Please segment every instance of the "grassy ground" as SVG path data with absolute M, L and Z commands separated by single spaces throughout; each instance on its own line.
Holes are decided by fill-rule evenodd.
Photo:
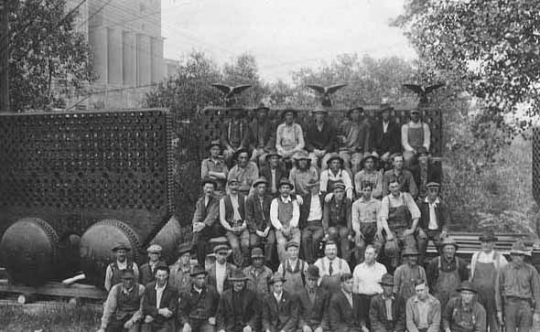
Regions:
M 0 331 L 4 332 L 32 332 L 36 331 L 47 332 L 83 332 L 96 331 L 98 327 L 101 316 L 101 312 L 100 305 L 92 304 L 81 305 L 76 307 L 61 303 L 47 303 L 43 304 L 32 304 L 24 306 L 7 304 L 0 304 Z

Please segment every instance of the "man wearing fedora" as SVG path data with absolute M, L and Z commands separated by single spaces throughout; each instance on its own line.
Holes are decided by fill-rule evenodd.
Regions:
M 266 155 L 266 164 L 260 168 L 259 174 L 267 180 L 267 193 L 271 196 L 276 198 L 279 194 L 279 181 L 283 178 L 288 178 L 288 173 L 284 166 L 281 162 L 281 157 L 274 148 L 271 148 Z
M 299 243 L 301 239 L 301 233 L 299 227 L 300 208 L 297 200 L 291 196 L 291 192 L 294 188 L 291 182 L 286 179 L 281 179 L 279 188 L 280 196 L 273 199 L 270 208 L 270 219 L 275 230 L 277 245 L 277 249 L 280 262 L 282 262 L 287 256 L 285 247 L 288 241 L 294 241 Z
M 321 169 L 327 169 L 326 161 L 328 158 L 330 152 L 333 152 L 336 138 L 336 133 L 333 125 L 328 121 L 326 119 L 328 112 L 323 106 L 318 105 L 312 112 L 314 119 L 308 126 L 306 130 L 305 149 L 309 152 L 309 156 L 312 161 L 312 165 L 317 166 L 319 161 L 321 162 Z
M 346 167 L 352 170 L 352 174 L 356 174 L 360 169 L 363 156 L 369 152 L 370 144 L 370 129 L 368 119 L 361 120 L 361 116 L 365 113 L 363 107 L 356 107 L 349 110 L 345 119 L 340 124 L 337 131 L 338 135 L 337 138 L 339 149 L 339 154 L 343 159 Z
M 421 120 L 420 115 L 420 110 L 416 108 L 410 111 L 410 121 L 401 127 L 401 142 L 403 150 L 403 154 L 406 168 L 409 168 L 412 160 L 417 154 L 420 147 L 424 147 L 428 152 L 430 148 L 431 136 L 429 125 Z
M 333 193 L 333 188 L 335 184 L 339 182 L 345 185 L 345 190 L 347 198 L 352 201 L 354 199 L 353 190 L 353 185 L 350 174 L 344 167 L 344 162 L 343 158 L 336 153 L 332 153 L 327 161 L 328 169 L 322 171 L 320 178 L 320 189 L 321 193 L 325 199 L 328 199 L 327 194 L 329 193 Z
M 325 290 L 318 286 L 320 278 L 319 268 L 315 265 L 311 265 L 307 268 L 306 277 L 306 286 L 298 294 L 298 332 L 320 332 L 329 331 L 328 322 L 328 309 L 330 298 L 330 294 Z
M 294 166 L 290 172 L 289 179 L 294 187 L 292 193 L 301 196 L 303 200 L 314 193 L 319 191 L 319 173 L 315 166 L 311 164 L 311 160 L 306 151 L 300 151 L 293 156 Z
M 178 293 L 176 289 L 170 286 L 168 281 L 170 268 L 166 266 L 157 266 L 155 276 L 155 281 L 150 283 L 145 287 L 143 303 L 143 313 L 144 317 L 143 331 L 156 332 L 175 332 L 176 318 L 178 303 Z
M 531 256 L 531 251 L 525 245 L 522 240 L 517 240 L 512 246 L 510 253 L 511 258 L 511 262 L 502 268 L 497 278 L 496 287 L 496 296 L 497 316 L 500 323 L 505 326 L 506 332 L 526 332 L 531 331 L 533 323 L 538 324 L 540 317 L 540 285 L 538 271 L 530 264 L 525 262 L 524 259 Z
M 126 269 L 122 271 L 121 283 L 114 285 L 109 293 L 106 301 L 104 305 L 100 328 L 97 332 L 121 332 L 126 330 L 130 332 L 138 332 L 140 328 L 140 321 L 142 317 L 143 296 L 145 287 L 135 281 L 135 276 L 132 270 Z
M 228 175 L 228 179 L 235 179 L 239 181 L 239 186 L 238 191 L 242 194 L 246 196 L 249 194 L 253 183 L 259 176 L 259 172 L 258 167 L 256 163 L 250 160 L 250 154 L 249 150 L 245 148 L 240 148 L 234 155 L 234 160 L 236 161 L 236 165 L 229 171 Z
M 215 288 L 206 284 L 206 275 L 209 273 L 201 266 L 197 265 L 192 269 L 191 276 L 193 282 L 192 286 L 180 294 L 178 317 L 180 331 L 185 332 L 215 332 L 217 306 L 219 302 L 219 295 Z
M 356 194 L 357 197 L 361 197 L 364 186 L 368 184 L 372 187 L 372 197 L 380 200 L 382 197 L 382 190 L 383 176 L 381 172 L 376 169 L 376 165 L 378 162 L 378 157 L 371 155 L 366 155 L 362 161 L 363 166 L 362 170 L 355 174 L 354 178 L 354 182 Z
M 391 112 L 393 109 L 389 104 L 383 103 L 380 107 L 380 116 L 378 121 L 372 126 L 371 137 L 371 147 L 375 155 L 379 157 L 381 162 L 380 166 L 385 170 L 392 154 L 401 152 L 401 133 L 399 125 L 391 116 Z
M 209 178 L 205 178 L 202 183 L 203 191 L 203 196 L 198 199 L 195 206 L 195 210 L 192 221 L 193 229 L 193 235 L 192 244 L 196 251 L 198 264 L 204 266 L 208 248 L 208 241 L 214 237 L 223 236 L 225 233 L 223 228 L 219 222 L 217 222 L 219 215 L 219 202 L 220 198 L 215 195 L 215 191 L 218 186 L 216 181 Z
M 266 154 L 275 147 L 275 143 L 276 127 L 275 122 L 268 117 L 269 108 L 264 103 L 260 103 L 254 110 L 256 113 L 256 117 L 251 121 L 249 125 L 248 142 L 249 148 L 252 152 L 251 161 L 258 163 L 260 167 L 266 162 Z
M 213 286 L 217 290 L 218 294 L 222 295 L 224 291 L 230 288 L 231 284 L 229 278 L 232 272 L 238 268 L 235 265 L 227 262 L 227 257 L 228 259 L 230 247 L 224 244 L 220 244 L 214 248 L 214 252 L 216 260 L 214 264 L 208 269 L 207 282 L 208 285 Z
M 450 211 L 445 201 L 439 196 L 440 188 L 440 183 L 434 182 L 427 183 L 428 195 L 419 202 L 419 208 L 421 213 L 416 240 L 417 238 L 417 244 L 420 254 L 420 263 L 423 264 L 429 240 L 433 241 L 433 242 L 439 253 L 440 253 L 442 241 L 447 235 L 447 229 L 450 222 Z
M 433 292 L 433 294 L 439 301 L 443 312 L 447 303 L 450 298 L 457 295 L 457 290 L 463 280 L 464 281 L 468 279 L 468 275 L 467 262 L 455 254 L 458 249 L 458 246 L 454 239 L 450 237 L 444 239 L 441 245 L 441 255 L 432 259 L 427 266 L 426 272 L 428 283 Z
M 246 200 L 246 218 L 250 235 L 250 247 L 257 247 L 264 246 L 266 258 L 266 262 L 270 263 L 272 262 L 273 252 L 275 241 L 275 235 L 270 218 L 270 208 L 272 200 L 271 196 L 267 194 L 267 182 L 265 178 L 258 178 L 253 184 L 254 190 L 253 194 L 249 195 Z
M 339 279 L 341 283 L 340 288 L 334 292 L 331 298 L 328 311 L 330 332 L 367 332 L 368 330 L 363 321 L 362 323 L 362 313 L 368 310 L 368 308 L 362 308 L 353 291 L 353 277 L 349 272 L 341 275 Z
M 495 250 L 495 246 L 498 239 L 492 230 L 486 230 L 479 238 L 481 245 L 481 251 L 476 252 L 472 255 L 470 267 L 470 280 L 478 293 L 478 301 L 483 306 L 486 311 L 487 326 L 489 327 L 490 332 L 498 332 L 499 328 L 497 320 L 497 315 L 495 297 L 496 279 L 502 268 L 508 264 L 506 258 L 499 252 Z
M 228 166 L 232 166 L 233 156 L 240 148 L 247 148 L 247 143 L 249 132 L 247 121 L 245 119 L 245 111 L 241 108 L 235 107 L 230 110 L 230 117 L 223 122 L 221 129 L 221 145 L 225 148 L 224 152 L 225 160 Z
M 418 264 L 419 253 L 416 247 L 410 246 L 403 249 L 402 256 L 405 262 L 395 270 L 394 279 L 394 293 L 399 294 L 402 299 L 406 301 L 415 294 L 415 281 L 419 279 L 427 280 L 426 273 L 424 267 Z
M 277 127 L 276 134 L 276 150 L 283 158 L 289 160 L 295 153 L 303 150 L 305 146 L 304 135 L 302 128 L 295 120 L 297 113 L 294 109 L 286 109 L 282 112 L 281 117 L 284 122 Z
M 393 292 L 394 286 L 394 277 L 387 273 L 384 274 L 379 282 L 383 289 L 382 293 L 375 296 L 371 301 L 369 309 L 369 319 L 371 326 L 370 332 L 405 332 L 405 301 L 400 295 Z
M 353 241 L 355 242 L 355 248 L 356 262 L 359 263 L 363 262 L 364 258 L 364 252 L 367 245 L 372 244 L 381 249 L 383 242 L 382 231 L 383 229 L 377 219 L 381 205 L 380 201 L 372 197 L 372 183 L 363 184 L 362 191 L 362 196 L 352 204 L 351 222 L 351 226 L 354 233 Z
M 261 248 L 256 247 L 251 250 L 251 265 L 247 267 L 242 270 L 248 279 L 247 284 L 247 288 L 257 293 L 260 298 L 269 293 L 269 282 L 272 277 L 273 273 L 271 269 L 264 265 L 265 260 L 265 256 Z
M 170 286 L 177 290 L 179 294 L 184 291 L 190 289 L 192 283 L 191 276 L 192 268 L 191 263 L 191 259 L 192 247 L 190 243 L 186 243 L 178 245 L 177 252 L 178 257 L 177 261 L 169 267 L 169 278 L 168 282 Z
M 339 246 L 340 255 L 344 260 L 349 261 L 350 255 L 350 244 L 349 235 L 352 231 L 351 214 L 352 216 L 352 202 L 345 194 L 346 186 L 342 183 L 338 182 L 333 185 L 333 195 L 328 201 L 324 203 L 323 216 L 323 220 L 322 222 L 326 238 L 334 240 Z
M 464 281 L 457 290 L 460 294 L 460 295 L 451 299 L 446 306 L 442 315 L 442 319 L 444 332 L 486 332 L 486 312 L 483 306 L 476 300 L 477 291 L 470 281 Z
M 139 270 L 137 264 L 130 259 L 132 258 L 128 258 L 128 254 L 131 250 L 131 247 L 124 243 L 120 243 L 115 245 L 112 249 L 116 257 L 115 261 L 111 263 L 107 266 L 105 275 L 104 288 L 109 292 L 113 286 L 121 282 L 122 270 L 129 269 L 133 271 L 136 280 L 139 280 Z
M 233 287 L 225 291 L 221 296 L 218 307 L 216 321 L 216 330 L 219 332 L 254 332 L 259 325 L 261 305 L 255 292 L 247 289 L 246 284 L 248 279 L 240 269 L 233 271 L 229 279 Z
M 383 176 L 383 196 L 390 193 L 389 186 L 391 182 L 396 181 L 399 183 L 401 192 L 406 192 L 410 194 L 415 200 L 418 195 L 418 189 L 416 183 L 412 174 L 408 169 L 404 169 L 404 160 L 403 155 L 399 154 L 395 154 L 391 156 L 393 168 L 385 172 Z
M 143 286 L 154 280 L 154 276 L 155 270 L 157 266 L 166 266 L 167 264 L 161 260 L 162 247 L 157 244 L 151 244 L 147 249 L 148 258 L 148 262 L 142 265 L 140 269 L 140 282 Z
M 298 321 L 298 312 L 297 302 L 293 295 L 283 289 L 283 284 L 285 280 L 281 274 L 277 273 L 270 279 L 270 293 L 266 295 L 263 301 L 262 320 L 263 331 L 268 332 L 296 332 Z
M 203 182 L 208 179 L 216 182 L 216 188 L 215 190 L 217 194 L 221 195 L 225 194 L 225 187 L 227 179 L 228 169 L 226 164 L 220 156 L 223 148 L 219 140 L 214 140 L 210 142 L 207 148 L 210 154 L 209 158 L 203 160 L 201 164 L 201 179 Z

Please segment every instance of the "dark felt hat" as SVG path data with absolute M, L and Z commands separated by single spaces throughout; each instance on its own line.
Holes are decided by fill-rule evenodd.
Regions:
M 372 161 L 376 164 L 379 160 L 379 158 L 377 156 L 369 154 L 370 155 L 365 156 L 362 160 L 362 164 L 366 164 L 364 163 L 369 159 L 374 160 Z
M 178 246 L 177 251 L 178 255 L 182 256 L 183 255 L 187 253 L 191 253 L 192 251 L 192 247 L 191 243 L 183 243 Z
M 285 247 L 286 251 L 289 247 L 294 247 L 299 248 L 299 243 L 295 241 L 291 241 L 287 242 L 287 243 Z
M 479 241 L 484 242 L 494 242 L 498 241 L 498 237 L 496 237 L 493 231 L 494 230 L 489 229 L 485 231 L 484 232 L 479 238 Z
M 450 237 L 446 237 L 441 244 L 441 248 L 443 248 L 447 245 L 453 245 L 457 251 L 459 247 L 458 245 L 454 239 Z
M 260 177 L 255 181 L 254 181 L 252 185 L 253 187 L 257 187 L 260 184 L 264 184 L 268 185 L 268 183 L 265 177 Z
M 332 153 L 328 159 L 327 160 L 327 165 L 331 165 L 329 164 L 334 160 L 339 160 L 342 166 L 344 163 L 344 161 L 342 157 L 337 153 Z
M 241 269 L 235 269 L 233 271 L 228 279 L 228 280 L 232 282 L 239 281 L 246 281 L 249 279 Z
M 257 258 L 265 258 L 264 253 L 263 255 L 263 250 L 260 248 L 256 247 L 252 249 L 251 253 L 251 257 L 252 259 Z
M 286 114 L 290 112 L 293 113 L 293 117 L 296 118 L 298 114 L 297 111 L 291 108 L 288 108 L 284 109 L 281 113 L 281 118 L 284 118 Z
M 286 280 L 281 273 L 276 272 L 268 282 L 269 284 L 273 284 L 277 282 L 285 282 Z
M 379 280 L 379 284 L 387 286 L 394 286 L 394 277 L 391 275 L 387 273 L 385 273 L 382 277 L 380 281 Z
M 270 149 L 265 158 L 266 158 L 267 162 L 270 158 L 270 157 L 275 156 L 279 157 L 281 160 L 281 156 L 278 153 L 276 149 Z
M 311 161 L 311 159 L 306 151 L 302 150 L 295 153 L 292 158 L 296 161 L 302 160 L 306 160 Z
M 315 107 L 312 112 L 313 114 L 318 113 L 328 114 L 328 110 L 321 105 L 319 105 Z
M 248 155 L 248 159 L 250 159 L 251 155 L 250 151 L 248 149 L 244 148 L 240 148 L 234 153 L 233 158 L 235 160 L 237 160 L 239 155 L 242 153 L 247 153 Z
M 471 282 L 467 280 L 462 282 L 459 288 L 457 288 L 457 291 L 465 291 L 463 290 L 470 291 L 476 293 L 477 293 L 477 291 L 472 282 Z
M 337 189 L 345 190 L 346 187 L 344 183 L 342 182 L 336 182 L 335 184 L 334 182 L 333 189 L 335 191 Z
M 393 108 L 390 104 L 385 102 L 386 103 L 381 103 L 379 107 L 379 110 L 380 112 L 388 110 L 389 111 L 393 110 Z
M 205 177 L 202 182 L 201 185 L 203 186 L 208 183 L 213 184 L 215 189 L 218 185 L 217 182 L 209 177 Z
M 191 277 L 195 277 L 195 276 L 203 274 L 203 275 L 207 275 L 209 273 L 204 269 L 205 268 L 199 265 L 195 265 L 197 266 L 194 266 L 190 274 Z
M 420 255 L 416 247 L 408 246 L 403 250 L 402 255 L 403 257 L 410 256 L 418 256 Z
M 227 183 L 230 184 L 234 182 L 239 183 L 240 183 L 240 180 L 239 179 L 235 177 L 230 177 L 232 178 L 228 179 Z
M 352 112 L 356 110 L 358 110 L 361 115 L 364 111 L 364 108 L 359 106 L 351 108 L 347 112 L 347 117 L 351 118 L 350 117 Z
M 133 269 L 123 269 L 125 270 L 121 270 L 121 278 L 124 279 L 135 279 L 135 275 Z
M 290 180 L 286 178 L 282 178 L 279 182 L 279 186 L 280 188 L 285 185 L 288 185 L 292 191 L 294 189 L 294 185 L 289 181 Z
M 114 252 L 119 251 L 117 250 L 122 250 L 131 251 L 131 247 L 124 243 L 119 243 L 113 247 L 112 250 Z
M 309 279 L 316 279 L 316 280 L 320 279 L 320 271 L 318 267 L 314 265 L 309 265 L 306 272 L 306 278 Z

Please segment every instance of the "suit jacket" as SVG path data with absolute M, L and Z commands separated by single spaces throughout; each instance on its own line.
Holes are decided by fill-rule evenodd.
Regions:
M 405 303 L 401 297 L 395 294 L 392 303 L 392 315 L 393 321 L 387 321 L 387 314 L 386 305 L 381 293 L 372 298 L 369 311 L 369 318 L 371 325 L 371 332 L 405 332 Z
M 161 301 L 159 307 L 159 309 L 166 308 L 173 312 L 173 315 L 168 319 L 158 314 L 158 309 L 156 305 L 157 299 L 155 286 L 156 288 L 156 282 L 154 281 L 146 285 L 144 294 L 143 307 L 144 316 L 149 315 L 153 317 L 156 323 L 161 323 L 170 320 L 175 320 L 178 303 L 178 294 L 176 290 L 167 283 L 167 284 L 162 294 Z
M 330 330 L 334 332 L 350 332 L 356 330 L 360 327 L 360 314 L 362 311 L 359 307 L 359 302 L 354 293 L 353 296 L 353 307 L 351 307 L 341 288 L 337 293 L 334 294 L 330 302 L 328 313 L 329 315 L 329 320 Z
M 257 117 L 249 123 L 248 133 L 247 144 L 251 150 L 256 148 L 260 149 L 262 148 L 268 151 L 274 147 L 275 147 L 276 133 L 277 126 L 275 122 L 268 118 L 263 123 L 259 123 L 259 119 Z M 262 142 L 258 142 L 258 134 L 259 132 L 262 138 Z
M 270 214 L 270 206 L 273 198 L 271 196 L 265 195 L 263 199 L 262 208 L 261 206 L 259 198 L 257 195 L 249 195 L 246 200 L 245 206 L 246 212 L 246 218 L 248 227 L 251 233 L 255 233 L 256 230 L 263 231 L 268 227 L 271 227 Z
M 204 195 L 198 199 L 196 203 L 194 216 L 193 217 L 192 223 L 199 222 L 204 222 L 207 226 L 211 226 L 215 223 L 219 216 L 219 199 L 213 196 L 210 198 L 207 206 L 205 206 L 205 199 Z
M 287 292 L 283 290 L 280 302 L 278 303 L 272 292 L 264 297 L 263 303 L 262 320 L 263 330 L 269 330 L 273 332 L 283 331 L 288 332 L 295 332 L 298 324 L 297 310 L 297 306 L 295 298 Z
M 299 222 L 300 228 L 303 228 L 307 223 L 307 219 L 309 216 L 312 198 L 313 197 L 311 194 L 307 194 L 309 195 L 302 196 L 304 201 L 303 200 L 303 204 L 300 207 L 300 217 Z M 324 202 L 323 195 L 319 195 L 320 206 L 323 213 L 321 217 L 324 217 Z
M 200 295 L 192 287 L 188 290 L 183 292 L 180 295 L 180 300 L 178 316 L 181 328 L 186 323 L 193 324 L 193 320 L 206 320 L 211 317 L 215 317 L 219 300 L 219 295 L 214 287 L 210 286 L 205 286 Z
M 439 201 L 440 203 L 435 206 L 435 212 L 439 229 L 440 231 L 443 227 L 447 226 L 450 221 L 449 215 L 449 211 L 448 207 L 444 201 L 439 197 Z M 419 205 L 419 207 L 421 214 L 420 220 L 418 225 L 421 229 L 426 230 L 428 229 L 430 218 L 429 203 L 423 199 Z
M 268 182 L 267 190 L 268 194 L 272 194 L 271 189 L 272 185 L 271 185 L 270 181 L 272 181 L 272 177 L 271 170 L 269 166 L 265 166 L 260 169 L 259 175 L 263 177 L 265 177 Z M 276 184 L 276 188 L 279 194 L 279 181 L 283 178 L 287 178 L 288 180 L 289 175 L 287 171 L 282 167 L 277 167 L 275 175 L 276 179 L 275 178 Z
M 316 290 L 316 294 L 314 302 L 311 302 L 307 289 L 303 289 L 298 295 L 298 308 L 299 328 L 302 329 L 306 325 L 313 327 L 321 326 L 323 330 L 328 330 L 328 308 L 330 300 L 329 292 L 319 287 Z
M 233 300 L 233 289 L 229 289 L 224 292 L 219 303 L 216 316 L 216 330 L 219 331 L 223 329 L 228 332 L 242 332 L 243 328 L 247 325 L 251 326 L 254 330 L 259 322 L 260 316 L 260 304 L 254 291 L 246 289 L 243 290 L 241 296 L 241 308 L 236 310 L 242 314 L 236 320 L 234 315 L 235 311 Z
M 146 263 L 141 266 L 139 273 L 140 283 L 145 286 L 147 284 L 155 280 L 154 274 L 148 263 Z M 161 266 L 166 266 L 168 265 L 164 262 L 160 260 L 157 264 L 156 267 Z M 154 271 L 155 273 L 155 268 Z
M 216 272 L 216 266 L 214 263 L 209 269 L 207 269 L 208 273 L 207 278 L 207 285 L 211 286 L 217 289 Z M 226 275 L 224 283 L 223 290 L 224 291 L 232 287 L 231 283 L 228 280 L 228 278 L 231 274 L 234 269 L 238 268 L 234 265 L 229 263 L 226 263 Z
M 380 155 L 387 152 L 394 153 L 401 151 L 401 129 L 399 125 L 391 117 L 386 133 L 384 133 L 382 120 L 378 121 L 372 128 L 372 142 L 371 147 Z

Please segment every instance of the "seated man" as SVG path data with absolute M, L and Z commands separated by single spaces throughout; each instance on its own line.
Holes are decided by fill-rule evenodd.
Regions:
M 427 185 L 432 182 L 440 183 L 442 179 L 442 173 L 441 175 L 442 168 L 439 162 L 432 162 L 427 150 L 423 147 L 420 147 L 418 151 L 417 155 L 412 164 L 410 170 L 416 183 L 419 193 L 419 198 L 423 199 L 428 195 L 429 189 Z
M 239 194 L 238 190 L 240 183 L 236 178 L 231 178 L 228 183 L 229 190 L 229 194 L 221 198 L 220 203 L 220 211 L 219 216 L 221 224 L 226 232 L 226 236 L 233 251 L 233 262 L 239 267 L 244 267 L 244 262 L 248 263 L 249 258 L 250 238 L 250 234 L 247 226 L 245 208 L 245 195 Z
M 293 241 L 289 241 L 286 246 L 288 257 L 283 261 L 281 263 L 278 268 L 277 273 L 283 276 L 286 280 L 283 285 L 285 290 L 287 290 L 291 294 L 295 294 L 301 289 L 305 286 L 305 274 L 309 265 L 308 263 L 298 257 L 299 253 L 299 244 Z
M 350 274 L 351 272 L 349 265 L 345 260 L 338 257 L 337 254 L 338 253 L 337 244 L 331 240 L 325 242 L 324 252 L 325 256 L 317 260 L 314 265 L 318 267 L 321 274 L 321 287 L 331 292 L 339 291 L 340 287 L 340 277 L 344 274 Z
M 437 299 L 429 293 L 429 288 L 425 280 L 420 279 L 415 282 L 415 291 L 416 295 L 407 300 L 406 305 L 406 327 L 409 332 L 434 332 L 439 331 L 441 320 L 441 304 Z
M 264 265 L 265 259 L 261 248 L 253 248 L 251 252 L 251 258 L 252 264 L 242 270 L 248 279 L 247 284 L 247 288 L 255 292 L 261 298 L 267 294 L 269 294 L 269 282 L 272 277 L 273 273 L 271 269 Z
M 169 275 L 168 282 L 171 287 L 177 290 L 178 294 L 190 289 L 192 284 L 191 277 L 192 268 L 191 263 L 191 259 L 192 247 L 190 243 L 186 243 L 178 246 L 177 250 L 178 258 L 176 262 L 169 267 L 170 274 Z
M 289 160 L 295 153 L 303 150 L 305 145 L 302 127 L 294 121 L 298 113 L 292 109 L 287 109 L 283 111 L 281 116 L 284 121 L 277 127 L 276 136 L 276 149 L 279 155 L 283 157 L 285 160 Z
M 224 120 L 221 129 L 221 145 L 225 147 L 224 155 L 227 166 L 231 167 L 233 163 L 233 156 L 240 148 L 247 148 L 247 141 L 249 132 L 248 129 L 248 125 L 245 119 L 245 111 L 240 108 L 234 108 L 230 110 L 231 114 L 231 118 Z
M 396 154 L 392 156 L 393 169 L 386 171 L 383 176 L 383 196 L 388 195 L 389 191 L 389 186 L 390 182 L 395 181 L 399 183 L 401 192 L 406 192 L 410 194 L 415 200 L 418 195 L 418 189 L 412 174 L 409 170 L 403 168 L 404 165 L 403 160 L 403 156 L 399 154 Z
M 251 161 L 256 163 L 261 167 L 266 161 L 268 152 L 275 147 L 275 142 L 276 128 L 275 124 L 268 116 L 269 108 L 262 103 L 261 102 L 255 110 L 257 116 L 249 123 L 248 143 L 249 147 L 252 152 Z
M 321 106 L 317 106 L 312 112 L 314 120 L 307 128 L 306 133 L 306 145 L 305 149 L 309 152 L 309 156 L 312 161 L 312 165 L 317 166 L 320 160 L 321 164 L 321 169 L 327 169 L 326 161 L 329 157 L 329 153 L 333 152 L 335 139 L 335 131 L 333 126 L 330 122 L 326 120 L 327 110 Z
M 223 160 L 220 156 L 220 154 L 223 148 L 219 140 L 213 140 L 207 148 L 210 154 L 209 158 L 203 160 L 201 166 L 201 179 L 203 182 L 207 180 L 215 181 L 216 185 L 215 192 L 219 195 L 225 195 L 225 187 L 227 178 L 228 170 L 227 166 Z
M 299 331 L 304 332 L 319 332 L 328 331 L 328 309 L 330 298 L 330 294 L 325 290 L 318 286 L 320 278 L 319 270 L 315 265 L 310 265 L 307 270 L 306 275 L 306 286 L 298 292 L 298 316 L 299 320 L 298 327 Z
M 162 246 L 155 244 L 153 244 L 147 248 L 147 252 L 149 259 L 149 261 L 141 266 L 140 271 L 140 282 L 143 286 L 156 279 L 154 277 L 156 266 L 166 266 L 166 263 L 159 258 L 161 258 Z
M 259 171 L 257 166 L 255 162 L 250 161 L 250 152 L 246 149 L 238 149 L 234 155 L 234 159 L 237 164 L 229 171 L 228 175 L 228 179 L 235 179 L 239 181 L 239 185 L 238 192 L 245 196 L 249 194 L 253 183 L 259 176 Z
M 101 321 L 99 332 L 121 332 L 127 330 L 130 332 L 138 332 L 140 327 L 140 321 L 142 317 L 143 295 L 145 290 L 144 286 L 135 282 L 135 277 L 133 271 L 125 268 L 122 272 L 122 282 L 113 286 L 104 305 L 103 315 Z
M 431 182 L 427 184 L 429 192 L 428 196 L 420 202 L 419 207 L 421 214 L 419 225 L 417 240 L 420 253 L 420 262 L 423 264 L 429 240 L 432 240 L 436 248 L 440 252 L 442 241 L 447 235 L 447 227 L 450 223 L 449 209 L 444 200 L 439 196 L 440 184 L 438 183 Z
M 266 295 L 263 301 L 262 316 L 262 321 L 263 331 L 268 332 L 280 331 L 285 332 L 296 332 L 298 322 L 297 311 L 297 302 L 293 295 L 283 289 L 283 283 L 285 280 L 278 272 L 270 279 L 270 284 L 271 290 L 270 294 Z
M 371 331 L 376 332 L 405 332 L 405 301 L 397 294 L 393 293 L 394 283 L 394 277 L 389 274 L 384 274 L 380 282 L 383 289 L 382 293 L 377 295 L 371 300 L 369 312 L 369 319 L 371 326 Z
M 285 247 L 288 241 L 293 241 L 299 244 L 301 237 L 299 226 L 300 209 L 297 201 L 291 197 L 290 193 L 294 188 L 292 184 L 286 179 L 281 179 L 279 188 L 280 196 L 272 200 L 270 211 L 270 218 L 275 230 L 277 245 L 277 249 L 280 262 L 287 258 L 287 255 Z
M 289 179 L 294 188 L 292 192 L 293 193 L 300 196 L 304 201 L 308 196 L 312 195 L 314 189 L 319 190 L 319 173 L 316 168 L 311 164 L 311 160 L 305 150 L 297 153 L 293 156 L 294 166 L 290 172 Z
M 339 155 L 344 159 L 345 167 L 351 170 L 352 174 L 356 174 L 360 169 L 363 156 L 369 152 L 370 140 L 370 133 L 369 122 L 366 118 L 363 122 L 360 118 L 364 111 L 363 107 L 356 107 L 349 110 L 345 119 L 339 126 L 338 131 Z
M 197 200 L 192 222 L 193 228 L 193 233 L 192 244 L 196 251 L 197 259 L 199 265 L 204 266 L 206 258 L 209 243 L 208 242 L 211 238 L 225 235 L 224 230 L 220 222 L 217 222 L 219 215 L 219 204 L 220 198 L 214 194 L 218 183 L 210 179 L 206 179 L 202 181 L 203 192 L 203 196 Z
M 156 280 L 150 283 L 145 287 L 143 303 L 143 315 L 145 316 L 143 328 L 153 332 L 175 332 L 176 311 L 178 304 L 178 294 L 176 290 L 168 284 L 169 272 L 169 267 L 165 266 L 160 266 L 156 268 Z
M 390 116 L 393 109 L 389 104 L 382 104 L 380 111 L 380 120 L 372 127 L 371 144 L 373 151 L 380 159 L 382 168 L 386 169 L 392 155 L 401 151 L 401 131 L 399 126 L 395 119 Z
M 339 182 L 345 185 L 345 189 L 347 198 L 352 201 L 354 197 L 353 192 L 353 186 L 352 182 L 351 177 L 348 171 L 344 169 L 344 160 L 337 154 L 332 154 L 327 161 L 328 165 L 328 169 L 321 173 L 320 182 L 320 190 L 322 195 L 326 198 L 327 193 L 333 193 L 334 184 Z
M 464 281 L 457 290 L 460 292 L 460 296 L 452 298 L 448 303 L 443 313 L 443 327 L 445 332 L 476 331 L 486 331 L 486 312 L 483 306 L 476 299 L 477 292 L 476 290 L 470 281 Z
M 121 283 L 122 270 L 128 269 L 133 271 L 135 276 L 135 280 L 139 280 L 139 272 L 137 264 L 130 259 L 128 259 L 128 252 L 132 251 L 129 246 L 123 243 L 121 243 L 112 248 L 112 251 L 115 253 L 116 259 L 114 262 L 109 264 L 106 269 L 104 288 L 108 291 L 116 284 Z
M 312 265 L 315 262 L 320 245 L 325 233 L 323 225 L 323 205 L 322 196 L 320 195 L 318 183 L 310 187 L 311 191 L 311 195 L 307 195 L 303 196 L 303 203 L 300 208 L 300 223 L 302 231 L 301 237 L 302 239 L 302 247 L 305 260 Z
M 261 168 L 259 174 L 267 180 L 267 194 L 274 198 L 279 196 L 279 181 L 283 178 L 288 178 L 288 173 L 285 168 L 280 161 L 281 161 L 281 157 L 274 148 L 271 148 L 266 155 L 266 165 Z
M 250 247 L 259 247 L 263 245 L 265 249 L 266 263 L 272 263 L 272 255 L 275 243 L 275 235 L 270 218 L 270 208 L 272 200 L 271 196 L 267 195 L 267 183 L 265 178 L 258 178 L 253 184 L 255 191 L 253 194 L 248 196 L 246 200 L 246 218 L 250 235 Z
M 326 236 L 328 238 L 339 244 L 340 254 L 342 258 L 348 261 L 350 256 L 350 242 L 348 237 L 352 230 L 351 218 L 352 208 L 352 204 L 350 199 L 345 197 L 345 184 L 337 182 L 333 186 L 333 196 L 328 201 L 324 203 L 323 225 Z
M 363 185 L 363 191 L 361 197 L 353 203 L 352 208 L 351 226 L 354 233 L 354 235 L 356 262 L 361 263 L 364 259 L 364 251 L 367 245 L 372 244 L 378 249 L 382 248 L 383 241 L 382 232 L 382 228 L 378 222 L 377 217 L 380 210 L 381 202 L 371 196 L 372 191 L 372 187 L 370 183 Z
M 349 273 L 345 273 L 340 276 L 341 288 L 334 292 L 330 302 L 328 311 L 329 319 L 330 331 L 337 332 L 368 332 L 366 325 L 362 325 L 360 314 L 368 308 L 361 308 L 358 301 L 352 292 L 353 288 L 353 276 Z
M 377 161 L 377 157 L 371 155 L 367 155 L 363 160 L 363 169 L 354 175 L 354 180 L 356 195 L 358 197 L 362 196 L 363 187 L 368 184 L 372 187 L 372 191 L 371 197 L 378 199 L 382 199 L 382 193 L 383 175 L 378 171 L 376 167 Z
M 420 119 L 420 112 L 417 108 L 410 111 L 410 121 L 402 126 L 401 131 L 401 141 L 404 152 L 403 152 L 405 167 L 409 168 L 412 160 L 416 155 L 420 147 L 424 147 L 428 152 L 430 147 L 431 135 L 429 125 Z

